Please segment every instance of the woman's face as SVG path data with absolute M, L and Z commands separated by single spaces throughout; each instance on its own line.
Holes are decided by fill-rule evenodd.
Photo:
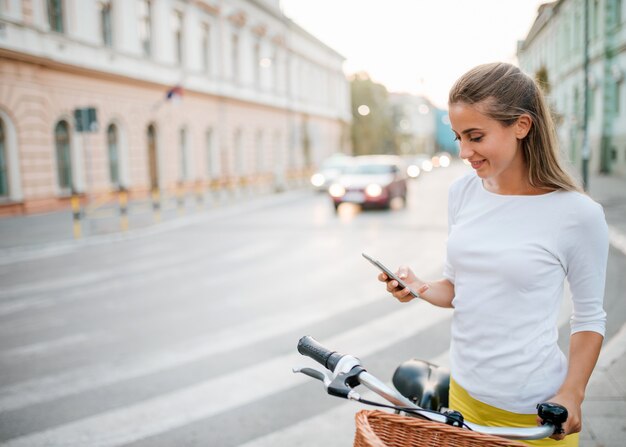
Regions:
M 449 106 L 449 115 L 452 128 L 460 145 L 460 157 L 468 160 L 481 179 L 500 182 L 508 177 L 517 178 L 525 172 L 525 164 L 518 138 L 523 138 L 529 130 L 520 131 L 519 122 L 507 127 L 482 113 L 480 103 L 472 105 L 461 103 L 454 103 Z

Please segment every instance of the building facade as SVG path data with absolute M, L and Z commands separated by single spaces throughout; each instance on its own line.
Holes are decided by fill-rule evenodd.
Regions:
M 177 188 L 232 188 L 253 184 L 257 190 L 281 189 L 305 180 L 309 169 L 333 152 L 349 152 L 349 125 L 351 121 L 349 86 L 342 69 L 344 58 L 284 16 L 277 0 L 1 0 L 0 5 L 0 214 L 42 211 L 64 206 L 72 193 L 98 195 L 125 188 L 134 196 Z
M 557 119 L 559 137 L 563 151 L 577 168 L 582 167 L 585 121 L 587 128 L 588 147 L 590 151 L 589 172 L 610 173 L 626 177 L 626 90 L 625 86 L 626 60 L 626 3 L 621 0 L 561 0 L 541 5 L 536 19 L 527 37 L 518 47 L 518 57 L 521 68 L 526 72 L 534 75 L 544 86 Z M 585 54 L 587 50 L 588 69 L 585 77 Z M 585 46 L 585 28 L 588 38 Z

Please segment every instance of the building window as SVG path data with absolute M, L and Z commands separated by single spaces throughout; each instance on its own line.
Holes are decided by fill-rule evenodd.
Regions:
M 217 176 L 218 169 L 217 168 L 217 157 L 215 152 L 214 135 L 212 129 L 208 129 L 205 134 L 206 154 L 206 161 L 207 173 L 209 178 L 213 178 Z
M 271 66 L 271 80 L 272 88 L 276 91 L 280 91 L 279 80 L 279 75 L 280 67 L 278 57 L 278 51 L 275 47 L 272 51 Z
M 104 45 L 108 47 L 112 47 L 113 45 L 112 29 L 111 4 L 111 0 L 100 0 L 99 2 L 100 18 L 102 38 Z
M 260 41 L 256 41 L 254 46 L 253 55 L 253 65 L 254 81 L 256 86 L 259 87 L 260 85 L 260 74 L 261 58 L 261 54 Z
M 596 91 L 596 88 L 590 88 L 588 92 L 589 97 L 588 102 L 588 113 L 589 117 L 593 117 L 595 114 Z
M 202 26 L 202 40 L 201 49 L 202 53 L 201 58 L 202 62 L 202 66 L 205 73 L 210 73 L 210 59 L 211 51 L 210 47 L 211 43 L 211 30 L 210 26 L 205 22 Z
M 615 103 L 614 106 L 615 114 L 618 115 L 621 113 L 621 103 L 623 88 L 623 82 L 618 80 L 615 84 L 615 92 L 614 99 Z
M 591 37 L 596 39 L 599 35 L 600 19 L 600 7 L 599 0 L 593 0 L 592 9 L 592 24 L 591 22 L 592 28 Z
M 9 196 L 8 178 L 7 153 L 7 137 L 5 129 L 5 125 L 2 119 L 0 119 L 0 197 L 5 197 Z
M 174 10 L 172 14 L 172 29 L 174 37 L 174 41 L 175 61 L 179 64 L 183 64 L 183 16 L 182 12 Z
M 623 3 L 622 0 L 614 0 L 615 9 L 614 10 L 614 23 L 616 27 L 617 27 L 621 26 L 622 20 Z
M 48 22 L 51 30 L 61 33 L 64 32 L 63 13 L 63 0 L 47 0 L 48 18 Z
M 179 162 L 180 169 L 179 170 L 179 180 L 182 182 L 188 179 L 188 156 L 187 137 L 187 133 L 185 129 L 181 129 L 179 133 L 179 146 L 180 150 L 179 153 L 180 157 Z
M 258 130 L 256 136 L 256 167 L 257 173 L 263 173 L 265 169 L 264 159 L 265 160 L 263 149 L 264 151 L 263 142 L 263 130 Z
M 117 126 L 111 123 L 107 129 L 107 143 L 109 162 L 109 173 L 111 186 L 118 187 L 120 183 L 119 166 L 119 138 Z
M 59 121 L 54 130 L 55 138 L 55 143 L 57 162 L 58 186 L 63 190 L 72 190 L 73 186 L 72 178 L 71 157 L 69 127 L 67 121 Z
M 140 0 L 139 5 L 139 37 L 144 55 L 149 57 L 152 53 L 152 5 L 150 0 Z
M 148 165 L 148 171 L 150 182 L 151 189 L 154 190 L 158 189 L 159 185 L 158 170 L 157 140 L 156 129 L 154 124 L 150 124 L 147 129 L 146 137 L 147 137 Z
M 243 150 L 242 137 L 242 133 L 239 129 L 235 131 L 234 138 L 234 162 L 233 171 L 235 175 L 240 176 L 245 173 L 245 163 Z
M 239 37 L 236 33 L 232 35 L 231 44 L 231 48 L 232 70 L 232 78 L 236 83 L 239 79 Z

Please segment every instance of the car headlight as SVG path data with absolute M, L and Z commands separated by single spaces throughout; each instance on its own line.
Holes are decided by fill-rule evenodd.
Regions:
M 373 197 L 377 197 L 381 195 L 383 190 L 381 186 L 377 184 L 370 184 L 366 187 L 365 191 L 368 196 Z
M 320 187 L 324 184 L 325 180 L 325 178 L 323 174 L 317 173 L 312 176 L 310 182 L 311 180 L 312 185 L 316 187 Z
M 407 175 L 412 178 L 417 178 L 420 174 L 420 168 L 416 165 L 410 165 L 407 169 Z
M 449 156 L 445 155 L 443 155 L 439 157 L 439 162 L 441 167 L 447 167 L 449 166 L 451 161 Z
M 422 170 L 426 171 L 424 172 L 428 172 L 432 171 L 433 167 L 433 165 L 431 161 L 429 160 L 424 160 L 422 163 Z
M 345 189 L 342 185 L 338 184 L 333 184 L 329 187 L 328 191 L 331 196 L 337 198 L 341 197 L 346 193 Z

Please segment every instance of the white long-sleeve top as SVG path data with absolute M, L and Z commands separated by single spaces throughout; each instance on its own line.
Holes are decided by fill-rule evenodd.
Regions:
M 568 367 L 566 358 L 557 345 L 557 321 L 566 277 L 574 300 L 570 332 L 594 331 L 604 335 L 606 315 L 603 309 L 603 300 L 608 249 L 608 231 L 602 207 L 587 196 L 576 192 L 559 191 L 531 196 L 500 195 L 486 191 L 480 178 L 473 173 L 456 181 L 449 190 L 449 235 L 444 275 L 454 286 L 451 356 L 451 372 L 455 380 L 477 400 L 511 412 L 531 414 L 536 412 L 535 405 L 554 396 L 565 379 Z

